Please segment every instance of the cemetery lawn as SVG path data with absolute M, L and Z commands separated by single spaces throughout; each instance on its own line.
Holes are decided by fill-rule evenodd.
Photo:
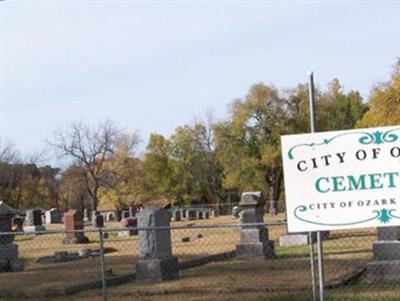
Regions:
M 157 298 L 150 296 L 141 296 L 140 299 L 135 299 L 142 301 L 151 301 L 155 300 L 164 301 L 207 301 L 211 300 L 216 301 L 296 301 L 311 301 L 312 297 L 308 294 L 303 293 L 280 295 L 271 294 L 268 296 L 263 296 L 257 293 L 238 293 L 233 295 L 225 294 L 210 294 L 206 293 L 200 294 L 186 294 L 157 296 Z M 328 292 L 325 298 L 326 301 L 399 301 L 398 292 L 396 297 L 393 291 L 390 295 L 380 295 L 376 293 L 369 296 L 360 295 L 356 296 L 332 292 Z M 71 301 L 103 301 L 102 297 L 100 292 L 91 292 L 65 297 L 54 297 L 46 298 L 40 297 L 8 299 L 0 299 L 0 301 L 62 301 L 66 300 Z M 108 294 L 108 300 L 113 301 L 129 301 L 134 300 L 132 296 L 114 295 Z
M 288 299 L 276 299 L 275 297 L 297 291 L 296 300 L 304 294 L 305 300 L 309 300 L 310 277 L 308 251 L 308 247 L 278 247 L 279 236 L 286 234 L 285 226 L 270 226 L 269 231 L 270 239 L 275 241 L 277 258 L 273 260 L 228 258 L 224 260 L 182 270 L 180 279 L 156 284 L 138 284 L 131 282 L 108 288 L 111 300 L 130 300 L 134 299 L 147 300 L 210 300 L 210 295 L 214 301 L 236 300 L 255 300 L 293 300 L 293 297 Z M 20 255 L 25 263 L 25 271 L 16 273 L 0 273 L 1 293 L 0 300 L 35 300 L 101 300 L 100 292 L 97 288 L 66 297 L 47 297 L 52 291 L 86 283 L 90 284 L 100 279 L 100 266 L 99 257 L 95 256 L 74 261 L 48 264 L 40 264 L 36 262 L 39 257 L 54 255 L 55 251 L 77 252 L 81 248 L 99 249 L 98 233 L 86 233 L 90 240 L 90 244 L 80 245 L 66 245 L 62 243 L 63 235 L 57 234 L 32 236 L 26 235 L 16 238 L 15 243 L 19 245 Z M 334 283 L 364 266 L 372 256 L 371 248 L 376 234 L 374 229 L 353 231 L 336 231 L 331 233 L 330 239 L 324 242 L 325 260 L 325 273 L 327 283 Z M 239 240 L 238 228 L 193 228 L 171 231 L 173 252 L 181 262 L 219 253 L 233 251 Z M 105 239 L 106 255 L 106 267 L 115 276 L 133 274 L 138 256 L 138 236 L 122 237 L 111 231 L 109 238 Z M 214 219 L 172 223 L 174 225 L 193 224 L 197 225 L 230 224 L 238 222 L 229 216 L 222 216 Z M 365 282 L 362 278 L 349 289 L 348 295 L 339 295 L 340 299 L 326 299 L 329 300 L 361 300 L 350 295 L 354 288 L 360 287 L 360 293 L 365 293 Z M 265 216 L 266 221 L 283 219 L 283 216 Z M 334 289 L 332 298 L 346 289 Z M 48 229 L 61 229 L 62 225 L 50 225 Z M 107 228 L 119 227 L 118 223 L 108 223 Z M 15 299 L 1 298 L 5 294 L 13 295 Z M 188 237 L 192 240 L 185 243 L 181 241 Z M 366 294 L 362 300 L 372 300 Z M 271 296 L 275 299 L 269 299 L 264 296 Z

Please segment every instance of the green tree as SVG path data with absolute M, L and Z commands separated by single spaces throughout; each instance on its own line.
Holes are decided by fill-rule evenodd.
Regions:
M 345 93 L 338 79 L 333 79 L 328 86 L 328 90 L 324 92 L 316 88 L 315 90 L 316 100 L 315 106 L 316 114 L 316 126 L 318 131 L 329 131 L 351 129 L 355 127 L 357 123 L 365 113 L 367 109 L 358 91 L 352 91 Z M 290 114 L 290 118 L 288 119 L 289 131 L 293 133 L 306 133 L 310 131 L 309 108 L 309 102 L 308 85 L 304 84 L 300 84 L 295 88 L 288 91 L 288 107 Z
M 171 158 L 172 156 L 172 143 L 162 135 L 152 134 L 150 137 L 149 142 L 146 149 L 147 149 L 143 162 L 143 170 L 144 180 L 143 185 L 146 192 L 145 197 L 152 198 L 161 197 L 172 198 L 176 195 L 175 188 L 176 190 L 175 171 L 175 165 Z
M 358 124 L 359 127 L 371 127 L 378 126 L 395 125 L 400 123 L 400 60 L 398 60 L 394 67 L 394 70 L 391 76 L 390 80 L 377 86 L 373 91 L 368 103 L 369 110 Z
M 317 129 L 320 131 L 329 131 L 349 129 L 353 129 L 365 113 L 367 109 L 366 105 L 364 104 L 358 91 L 352 91 L 345 93 L 341 84 L 338 79 L 334 79 L 329 83 L 327 92 L 322 93 L 318 93 L 317 99 L 316 110 L 318 118 L 318 125 Z
M 222 184 L 222 168 L 218 163 L 216 158 L 213 139 L 213 126 L 212 122 L 207 123 L 203 122 L 198 122 L 191 126 L 187 125 L 176 128 L 169 140 L 161 135 L 151 135 L 143 163 L 144 184 L 149 198 L 166 198 L 173 199 L 182 203 L 202 202 L 205 203 L 217 203 L 223 197 Z
M 282 173 L 280 150 L 280 136 L 287 131 L 287 122 L 289 118 L 288 101 L 278 91 L 275 87 L 258 84 L 251 87 L 246 97 L 235 101 L 232 105 L 230 120 L 220 124 L 216 127 L 217 155 L 225 172 L 225 185 L 229 188 L 237 188 L 240 192 L 246 190 L 261 190 L 267 193 L 268 200 L 271 201 L 271 211 L 276 213 L 276 201 L 279 197 Z
M 187 125 L 177 128 L 171 138 L 173 149 L 172 158 L 175 163 L 175 174 L 177 186 L 176 187 L 177 199 L 187 203 L 195 201 L 205 203 L 218 203 L 222 196 L 222 169 L 216 159 L 213 140 L 213 123 L 207 124 L 203 122 L 198 122 L 192 126 Z

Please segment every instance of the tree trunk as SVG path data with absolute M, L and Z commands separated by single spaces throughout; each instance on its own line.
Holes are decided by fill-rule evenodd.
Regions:
M 91 209 L 93 213 L 97 211 L 97 198 L 95 196 L 91 196 Z

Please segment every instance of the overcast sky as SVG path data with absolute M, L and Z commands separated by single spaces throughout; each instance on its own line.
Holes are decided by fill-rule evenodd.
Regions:
M 150 133 L 170 135 L 177 126 L 193 122 L 195 116 L 203 114 L 207 110 L 213 110 L 217 118 L 224 118 L 227 113 L 227 106 L 233 99 L 245 96 L 250 85 L 260 82 L 275 84 L 279 88 L 289 88 L 306 81 L 306 71 L 313 69 L 319 87 L 325 88 L 327 82 L 337 76 L 347 89 L 358 89 L 366 99 L 373 85 L 388 78 L 393 64 L 400 53 L 400 2 L 355 3 L 309 2 L 218 2 L 176 2 L 98 1 L 1 1 L 1 142 L 9 141 L 25 154 L 42 150 L 55 129 L 79 120 L 94 123 L 108 118 L 133 131 L 138 128 L 143 141 L 139 149 L 144 149 Z

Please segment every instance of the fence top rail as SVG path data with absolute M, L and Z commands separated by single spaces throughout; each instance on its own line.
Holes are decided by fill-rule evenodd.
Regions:
M 202 229 L 225 228 L 244 228 L 259 227 L 266 226 L 264 227 L 275 226 L 286 226 L 287 223 L 283 221 L 276 221 L 278 222 L 260 223 L 248 223 L 226 224 L 219 224 L 197 225 L 193 224 L 181 225 L 175 225 L 159 227 L 140 227 L 110 228 L 105 228 L 105 227 L 89 229 L 65 230 L 66 229 L 55 230 L 33 231 L 26 232 L 22 231 L 6 232 L 0 232 L 0 235 L 4 236 L 9 235 L 24 235 L 47 234 L 53 234 L 76 233 L 98 233 L 99 231 L 106 232 L 117 232 L 131 230 L 143 231 L 152 230 L 172 230 L 195 229 Z
M 228 207 L 239 206 L 240 204 L 240 202 L 238 201 L 236 202 L 216 203 L 193 204 L 187 205 L 171 205 L 171 209 L 189 209 L 194 208 L 192 209 L 199 208 L 209 208 L 224 207 Z M 278 200 L 272 200 L 268 201 L 265 201 L 265 204 L 276 203 L 281 202 Z

